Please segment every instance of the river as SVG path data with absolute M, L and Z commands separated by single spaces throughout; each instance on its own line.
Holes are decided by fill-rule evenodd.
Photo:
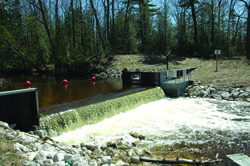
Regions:
M 79 142 L 101 145 L 108 141 L 120 138 L 130 142 L 136 141 L 130 136 L 129 132 L 135 132 L 145 136 L 147 138 L 139 143 L 138 147 L 145 148 L 151 151 L 155 156 L 166 157 L 176 157 L 178 153 L 183 158 L 208 158 L 213 159 L 218 152 L 220 158 L 224 158 L 226 154 L 243 153 L 250 155 L 250 103 L 242 102 L 220 101 L 209 99 L 171 98 L 165 98 L 160 100 L 139 106 L 138 108 L 125 112 L 104 120 L 96 124 L 84 126 L 74 131 L 68 132 L 53 138 L 57 141 L 67 143 L 81 143 Z
M 140 87 L 135 85 L 129 86 L 123 84 L 121 79 L 109 79 L 97 80 L 96 82 L 92 82 L 91 79 L 87 79 L 82 77 L 70 76 L 60 76 L 58 77 L 45 75 L 41 76 L 18 75 L 4 78 L 9 82 L 0 86 L 0 91 L 6 91 L 22 89 L 26 88 L 24 83 L 30 80 L 32 88 L 37 88 L 38 94 L 39 109 L 41 114 L 48 114 L 65 109 L 66 108 L 71 108 L 80 105 L 97 102 L 105 100 L 136 91 L 144 90 L 145 88 Z M 68 85 L 63 85 L 62 82 L 65 78 L 68 82 Z

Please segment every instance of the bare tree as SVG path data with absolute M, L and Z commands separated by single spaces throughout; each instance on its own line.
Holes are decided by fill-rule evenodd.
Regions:
M 246 47 L 247 55 L 247 59 L 250 59 L 250 4 L 248 4 L 248 2 L 244 0 L 240 0 L 238 1 L 243 2 L 246 7 L 248 11 L 247 23 L 247 27 L 246 40 Z

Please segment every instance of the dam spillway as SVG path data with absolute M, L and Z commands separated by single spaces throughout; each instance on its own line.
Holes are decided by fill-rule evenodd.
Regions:
M 114 140 L 123 140 L 131 143 L 138 140 L 130 136 L 129 132 L 134 132 L 139 134 L 145 136 L 145 140 L 139 141 L 136 147 L 149 150 L 157 158 L 175 158 L 180 153 L 180 158 L 189 158 L 193 159 L 200 158 L 214 158 L 217 153 L 222 158 L 229 154 L 242 153 L 250 155 L 249 147 L 250 143 L 250 108 L 250 104 L 246 102 L 241 102 L 225 101 L 210 99 L 201 99 L 181 98 L 165 98 L 139 106 L 135 109 L 130 110 L 106 119 L 98 123 L 84 126 L 74 131 L 68 132 L 53 138 L 55 140 L 63 143 L 70 144 L 84 143 L 94 145 L 105 145 L 106 142 Z
M 54 114 L 40 118 L 40 129 L 46 132 L 46 135 L 53 136 L 59 135 L 65 132 L 71 131 L 76 129 L 84 125 L 96 123 L 106 118 L 108 118 L 114 115 L 137 107 L 142 104 L 161 99 L 165 97 L 165 95 L 163 91 L 160 87 L 156 87 L 151 89 L 136 93 L 120 97 L 102 102 L 85 106 L 70 110 Z

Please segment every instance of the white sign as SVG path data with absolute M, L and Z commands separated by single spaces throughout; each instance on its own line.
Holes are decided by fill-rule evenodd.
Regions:
M 221 54 L 221 50 L 215 50 L 215 55 L 220 55 Z
M 172 78 L 177 77 L 177 73 L 176 70 L 167 70 L 167 77 Z

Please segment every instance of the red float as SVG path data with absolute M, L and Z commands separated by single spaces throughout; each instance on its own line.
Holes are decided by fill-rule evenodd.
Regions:
M 31 88 L 31 82 L 30 81 L 27 81 L 25 82 L 26 88 Z
M 66 84 L 68 84 L 68 82 L 65 78 L 62 83 L 65 85 Z
M 96 77 L 92 76 L 91 80 L 93 81 L 91 82 L 96 81 Z

